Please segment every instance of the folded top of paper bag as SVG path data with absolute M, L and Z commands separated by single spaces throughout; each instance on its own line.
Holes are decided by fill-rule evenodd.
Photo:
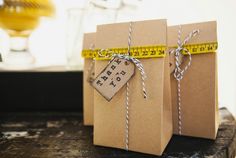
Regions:
M 132 29 L 132 36 L 131 45 L 132 47 L 139 46 L 163 45 L 166 45 L 166 32 L 162 30 L 166 30 L 166 20 L 145 20 L 147 21 L 143 21 L 133 22 Z M 120 23 L 116 24 L 112 24 L 100 25 L 97 28 L 97 37 L 104 37 L 101 39 L 97 39 L 96 44 L 99 48 L 104 48 L 102 49 L 111 48 L 127 48 L 128 44 L 128 39 L 129 27 L 130 23 Z M 100 31 L 101 29 L 107 31 Z M 159 26 L 158 28 L 155 26 Z M 155 38 L 152 37 L 157 37 Z
M 211 21 L 207 22 L 197 23 L 189 24 L 185 24 L 181 25 L 182 29 L 181 36 L 181 41 L 183 41 L 189 33 L 193 31 L 198 29 L 200 32 L 197 36 L 197 38 L 193 38 L 186 44 L 191 44 L 208 43 L 217 42 L 217 34 L 216 21 Z M 179 26 L 169 26 L 168 29 L 168 46 L 170 47 L 177 46 L 177 42 L 178 36 Z

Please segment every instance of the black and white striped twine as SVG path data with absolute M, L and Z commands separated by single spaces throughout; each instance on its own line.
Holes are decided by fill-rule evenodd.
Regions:
M 178 83 L 177 84 L 177 101 L 178 119 L 178 131 L 179 135 L 182 135 L 182 114 L 181 97 L 181 82 L 179 82 L 183 79 L 184 75 L 184 74 L 190 66 L 192 61 L 191 53 L 190 53 L 188 49 L 184 48 L 184 46 L 188 41 L 189 43 L 190 39 L 199 34 L 200 31 L 198 30 L 194 30 L 191 32 L 189 34 L 184 40 L 182 43 L 181 40 L 182 28 L 180 24 L 179 28 L 178 33 L 178 39 L 177 43 L 178 47 L 170 52 L 171 54 L 174 53 L 175 57 L 175 65 L 174 76 Z M 181 55 L 184 51 L 185 52 L 188 54 L 189 59 L 187 65 L 183 68 L 181 68 L 181 64 L 182 64 L 180 59 Z
M 143 96 L 146 100 L 147 99 L 147 95 L 145 81 L 146 77 L 147 77 L 142 64 L 139 60 L 131 56 L 130 52 L 132 36 L 132 22 L 130 22 L 129 26 L 128 43 L 128 49 L 127 54 L 118 54 L 109 50 L 110 49 L 100 49 L 102 50 L 98 51 L 98 55 L 102 57 L 108 58 L 112 57 L 108 64 L 116 57 L 121 58 L 119 59 L 124 59 L 131 62 L 135 64 L 135 65 L 138 69 L 140 72 L 142 82 L 142 88 Z M 129 148 L 129 111 L 129 97 L 130 85 L 128 81 L 126 84 L 126 92 L 125 109 L 125 144 L 125 148 L 128 152 Z M 108 55 L 107 56 L 102 54 L 103 51 L 110 52 L 106 54 L 112 54 L 112 56 Z

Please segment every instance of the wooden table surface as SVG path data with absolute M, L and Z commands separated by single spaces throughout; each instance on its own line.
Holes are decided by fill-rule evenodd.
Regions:
M 91 158 L 141 158 L 158 157 L 155 156 L 133 152 L 127 152 L 123 150 L 102 147 L 94 146 L 92 143 L 93 135 L 93 131 L 92 127 L 87 127 L 83 126 L 81 113 L 71 112 L 2 112 L 0 115 L 0 158 L 78 158 L 82 157 Z M 235 158 L 236 140 L 236 123 L 232 115 L 224 108 L 220 109 L 221 122 L 216 141 L 187 137 L 173 136 L 162 157 L 169 158 L 174 158 L 178 157 L 183 158 L 200 158 L 204 157 L 209 158 Z

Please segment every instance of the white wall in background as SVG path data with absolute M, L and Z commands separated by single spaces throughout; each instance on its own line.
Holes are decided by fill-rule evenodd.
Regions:
M 144 19 L 161 19 L 165 18 L 168 19 L 168 24 L 173 25 L 205 21 L 213 20 L 217 20 L 218 24 L 218 39 L 219 47 L 218 51 L 219 71 L 219 101 L 221 106 L 227 106 L 236 116 L 236 53 L 235 49 L 236 27 L 236 0 L 180 0 L 176 1 L 172 0 L 123 0 L 123 4 L 125 3 L 117 13 L 117 21 L 143 20 Z M 37 59 L 38 65 L 65 64 L 66 62 L 66 45 L 65 47 L 66 39 L 66 9 L 78 7 L 83 7 L 89 1 L 83 0 L 54 0 L 57 7 L 57 14 L 55 18 L 51 20 L 47 19 L 43 20 L 44 21 L 40 26 L 33 34 L 31 38 L 31 50 Z M 0 29 L 0 52 L 6 53 L 8 43 L 6 34 Z M 90 27 L 91 31 L 93 31 L 94 27 Z

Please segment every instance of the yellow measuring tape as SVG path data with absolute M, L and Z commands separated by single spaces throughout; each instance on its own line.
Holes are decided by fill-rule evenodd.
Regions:
M 131 47 L 130 50 L 130 55 L 135 58 L 156 58 L 165 57 L 165 52 L 167 48 L 166 46 L 143 46 L 139 47 Z M 112 48 L 104 50 L 98 49 L 93 50 L 87 49 L 82 51 L 82 57 L 87 58 L 93 58 L 96 60 L 103 60 L 110 59 L 113 53 L 114 54 L 127 54 L 128 48 Z M 184 48 L 188 49 L 191 54 L 213 53 L 217 50 L 218 45 L 216 41 L 212 43 L 197 44 L 185 45 Z M 173 47 L 168 47 L 171 49 L 178 48 L 175 46 Z M 183 52 L 183 54 L 188 54 L 185 52 Z
M 211 43 L 195 44 L 187 45 L 183 47 L 186 48 L 190 53 L 191 54 L 201 54 L 208 53 L 212 53 L 216 52 L 216 51 L 218 47 L 218 43 L 217 42 L 213 42 Z M 187 52 L 183 52 L 184 55 L 187 55 Z M 173 47 L 176 48 L 178 47 Z
M 163 57 L 165 56 L 166 46 L 142 46 L 140 47 L 131 47 L 130 50 L 130 55 L 135 58 L 150 58 Z M 128 48 L 110 48 L 112 49 L 108 49 L 101 51 L 100 49 L 90 50 L 83 50 L 82 53 L 82 57 L 87 58 L 94 58 L 97 60 L 102 60 L 109 59 L 112 55 L 113 54 L 127 54 Z

